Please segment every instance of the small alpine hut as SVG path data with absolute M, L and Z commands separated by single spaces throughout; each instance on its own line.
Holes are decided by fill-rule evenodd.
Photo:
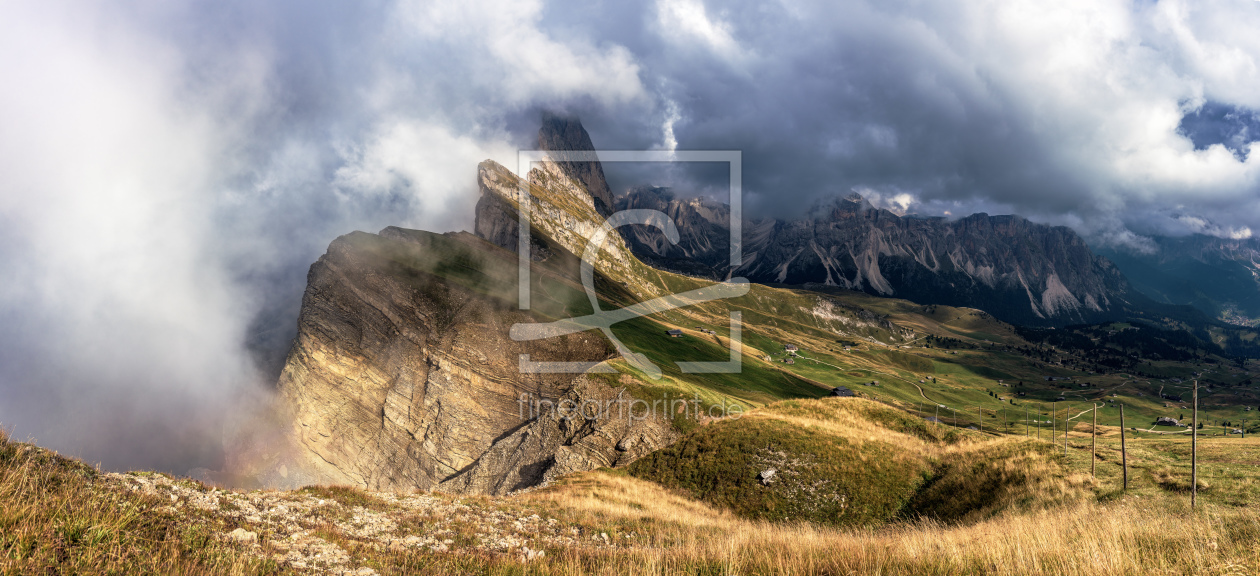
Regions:
M 671 329 L 666 332 L 668 336 L 675 338 L 681 337 L 684 333 L 678 329 Z
M 832 390 L 830 395 L 834 397 L 854 397 L 855 395 L 854 391 L 846 387 L 842 386 L 838 386 Z

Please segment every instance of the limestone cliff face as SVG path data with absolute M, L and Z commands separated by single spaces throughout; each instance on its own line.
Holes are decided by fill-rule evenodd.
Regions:
M 304 472 L 322 481 L 380 489 L 435 489 L 454 492 L 500 494 L 538 484 L 563 473 L 625 464 L 675 439 L 668 421 L 610 412 L 591 419 L 537 407 L 540 402 L 574 406 L 592 402 L 613 403 L 626 392 L 580 374 L 522 374 L 518 369 L 518 354 L 554 361 L 598 361 L 609 357 L 611 349 L 597 333 L 583 333 L 530 343 L 514 342 L 507 336 L 511 324 L 538 320 L 514 308 L 516 257 L 467 234 L 443 235 L 389 228 L 376 235 L 358 232 L 336 239 L 310 271 L 296 338 L 278 385 Z

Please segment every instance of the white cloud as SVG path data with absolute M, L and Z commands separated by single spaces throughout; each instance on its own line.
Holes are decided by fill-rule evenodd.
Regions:
M 118 466 L 212 466 L 223 419 L 234 399 L 263 388 L 245 341 L 270 332 L 273 345 L 286 346 L 307 267 L 336 235 L 398 224 L 440 231 L 471 228 L 478 162 L 489 157 L 511 165 L 522 135 L 505 130 L 508 121 L 549 105 L 642 106 L 648 101 L 631 51 L 597 37 L 555 36 L 541 28 L 541 3 L 513 2 L 470 8 L 458 3 L 406 3 L 380 14 L 315 3 L 159 7 L 124 3 L 109 8 L 88 3 L 0 5 L 0 75 L 9 87 L 0 94 L 0 274 L 8 280 L 0 292 L 0 422 L 55 448 Z M 300 12 L 302 27 L 288 25 Z
M 858 193 L 876 208 L 881 208 L 902 216 L 913 212 L 915 207 L 920 205 L 918 198 L 914 194 L 893 188 L 889 191 L 880 191 L 869 187 L 859 186 L 852 188 L 852 191 Z
M 1182 214 L 1174 217 L 1175 221 L 1183 227 L 1179 232 L 1208 235 L 1223 238 L 1238 240 L 1251 238 L 1252 234 L 1251 228 L 1247 226 L 1234 227 L 1218 225 L 1203 217 Z
M 241 338 L 250 312 L 214 251 L 213 199 L 209 192 L 234 126 L 186 104 L 171 78 L 182 73 L 183 62 L 178 51 L 101 13 L 85 8 L 7 3 L 0 18 L 0 75 L 11 88 L 0 93 L 0 219 L 17 240 L 0 248 L 0 309 L 19 315 L 24 321 L 0 328 L 0 342 L 21 354 L 0 377 L 0 400 L 7 422 L 60 448 L 142 459 L 143 446 L 107 446 L 105 438 L 127 436 L 109 427 L 120 421 L 146 422 L 152 432 L 219 433 L 211 421 L 235 393 L 252 384 L 252 369 L 242 351 Z M 48 414 L 23 410 L 49 402 L 56 408 Z
M 342 194 L 345 201 L 354 202 L 365 196 L 402 195 L 411 201 L 412 209 L 407 220 L 397 224 L 430 230 L 457 228 L 471 229 L 473 206 L 478 197 L 475 169 L 479 162 L 488 158 L 495 158 L 504 165 L 515 167 L 515 149 L 509 145 L 506 135 L 491 141 L 479 141 L 467 136 L 453 133 L 449 128 L 413 120 L 396 120 L 379 124 L 363 144 L 353 146 L 343 151 L 344 165 L 335 172 L 332 184 Z M 452 226 L 452 215 L 463 224 Z
M 658 0 L 656 4 L 657 20 L 660 35 L 672 43 L 677 43 L 684 39 L 697 41 L 721 59 L 733 66 L 740 67 L 747 56 L 746 52 L 734 38 L 731 25 L 720 18 L 712 17 L 701 0 Z
M 678 143 L 675 134 L 674 125 L 683 119 L 682 118 L 678 105 L 674 100 L 666 99 L 665 103 L 665 116 L 661 125 L 661 149 L 672 152 L 676 150 Z
M 402 43 L 408 43 L 407 36 L 413 33 L 446 47 L 443 57 L 454 57 L 463 69 L 450 71 L 468 75 L 501 91 L 495 96 L 514 106 L 536 102 L 540 99 L 563 99 L 589 95 L 607 106 L 644 99 L 647 95 L 639 77 L 639 65 L 626 47 L 613 44 L 598 45 L 590 38 L 568 38 L 563 43 L 538 29 L 544 4 L 538 0 L 502 0 L 476 3 L 457 0 L 399 2 L 398 11 L 409 27 L 400 31 Z

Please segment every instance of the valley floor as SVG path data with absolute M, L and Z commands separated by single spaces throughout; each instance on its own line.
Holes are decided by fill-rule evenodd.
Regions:
M 767 523 L 747 520 L 613 470 L 574 475 L 553 486 L 499 498 L 377 493 L 334 487 L 315 487 L 294 491 L 228 491 L 154 473 L 107 474 L 33 446 L 0 439 L 0 573 L 353 574 L 1159 574 L 1260 574 L 1260 517 L 1250 505 L 1250 485 L 1240 493 L 1227 486 L 1207 487 L 1195 512 L 1174 480 L 1184 472 L 1174 460 L 1130 471 L 1133 481 L 1128 494 L 1116 490 L 1115 464 L 1101 460 L 1093 497 L 1071 504 L 1032 511 L 1008 512 L 968 524 L 951 526 L 921 519 L 868 529 L 837 529 L 802 523 Z M 1253 455 L 1260 446 L 1249 440 L 1228 451 L 1215 450 L 1217 465 Z M 1074 438 L 1070 467 L 1088 475 L 1080 456 L 1082 440 Z

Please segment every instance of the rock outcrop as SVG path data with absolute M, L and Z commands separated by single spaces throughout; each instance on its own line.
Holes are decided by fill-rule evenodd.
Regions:
M 388 490 L 431 489 L 455 492 L 500 494 L 536 485 L 563 473 L 608 466 L 622 466 L 674 439 L 670 421 L 607 411 L 592 419 L 573 411 L 572 406 L 613 405 L 630 398 L 624 390 L 581 374 L 521 374 L 519 355 L 550 361 L 601 361 L 613 352 L 599 333 L 588 332 L 533 342 L 516 342 L 507 337 L 511 324 L 540 320 L 515 308 L 516 256 L 467 234 L 441 235 L 388 227 L 378 235 L 356 232 L 337 239 L 310 270 L 296 339 L 278 384 L 304 472 L 322 482 Z
M 519 219 L 524 206 L 530 211 L 530 259 L 547 267 L 534 275 L 569 285 L 569 296 L 544 291 L 547 300 L 567 314 L 590 307 L 577 279 L 577 257 L 601 230 L 614 202 L 599 163 L 548 157 L 521 178 L 491 160 L 480 164 L 477 177 L 482 194 L 476 208 L 475 236 L 464 234 L 439 235 L 388 227 L 378 235 L 355 233 L 339 238 L 311 268 L 296 339 L 278 384 L 301 466 L 294 477 L 380 489 L 434 489 L 453 492 L 500 494 L 548 482 L 558 475 L 600 467 L 623 466 L 677 438 L 671 421 L 665 414 L 632 414 L 633 399 L 625 388 L 588 375 L 521 373 L 526 354 L 531 361 L 598 362 L 610 358 L 614 348 L 596 331 L 530 342 L 515 342 L 508 337 L 513 323 L 543 321 L 542 313 L 517 310 Z M 643 299 L 660 294 L 618 234 L 609 234 L 594 259 L 602 281 Z M 547 151 L 594 151 L 589 136 L 576 119 L 545 114 L 538 147 Z
M 515 252 L 519 245 L 519 223 L 522 206 L 529 206 L 531 258 L 536 262 L 546 260 L 557 250 L 581 257 L 587 249 L 589 241 L 603 229 L 606 218 L 599 193 L 591 191 L 581 178 L 592 177 L 602 184 L 603 176 L 597 162 L 590 170 L 576 170 L 566 167 L 566 163 L 548 159 L 538 163 L 522 178 L 496 162 L 487 159 L 478 166 L 478 180 L 481 196 L 476 206 L 475 234 L 496 245 Z M 640 301 L 667 294 L 666 290 L 646 279 L 653 271 L 633 255 L 622 234 L 616 232 L 607 235 L 598 252 L 593 253 L 593 262 L 601 274 L 624 287 Z M 576 120 L 565 120 L 563 133 L 579 132 L 581 137 L 568 144 L 574 150 L 593 150 L 589 138 Z M 548 128 L 545 122 L 539 144 L 548 147 Z

